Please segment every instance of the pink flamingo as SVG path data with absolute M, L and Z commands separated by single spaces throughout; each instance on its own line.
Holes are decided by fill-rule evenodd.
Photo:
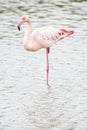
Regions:
M 35 29 L 32 33 L 31 30 L 32 32 L 32 25 L 31 21 L 28 17 L 24 16 L 22 16 L 18 24 L 18 29 L 20 30 L 21 25 L 26 22 L 28 23 L 28 27 L 25 33 L 23 42 L 24 44 L 24 48 L 28 51 L 36 51 L 42 48 L 46 48 L 46 58 L 47 62 L 46 73 L 46 80 L 48 87 L 49 85 L 48 81 L 49 73 L 49 64 L 48 55 L 50 51 L 50 47 L 56 43 L 58 41 L 62 39 L 67 36 L 71 35 L 75 32 L 73 30 L 69 30 L 71 31 L 65 29 L 61 29 L 59 30 L 56 28 L 48 26 Z

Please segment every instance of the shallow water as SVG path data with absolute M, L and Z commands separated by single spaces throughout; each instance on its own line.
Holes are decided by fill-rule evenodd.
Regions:
M 50 2 L 47 0 L 21 0 L 23 1 L 17 0 L 18 1 L 10 0 L 0 0 L 0 130 L 87 130 L 87 69 L 87 10 L 87 0 L 50 0 Z M 31 18 L 33 25 L 33 29 L 43 26 L 50 25 L 55 26 L 59 28 L 67 28 L 75 30 L 75 34 L 59 42 L 51 48 L 51 52 L 49 56 L 50 64 L 50 77 L 49 77 L 51 88 L 49 91 L 47 88 L 45 78 L 45 73 L 46 75 L 45 68 L 46 67 L 45 50 L 43 49 L 34 53 L 25 51 L 23 47 L 22 41 L 23 41 L 24 32 L 27 26 L 26 24 L 22 26 L 21 33 L 17 29 L 17 24 L 19 20 L 22 15 L 26 15 Z

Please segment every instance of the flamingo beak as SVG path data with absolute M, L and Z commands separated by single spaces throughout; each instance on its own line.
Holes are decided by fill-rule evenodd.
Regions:
M 20 31 L 21 25 L 25 22 L 21 21 L 17 24 L 19 25 L 17 26 L 19 31 Z
M 19 31 L 20 31 L 20 26 L 17 26 Z

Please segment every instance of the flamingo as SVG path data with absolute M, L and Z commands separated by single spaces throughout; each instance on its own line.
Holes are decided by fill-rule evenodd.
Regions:
M 49 87 L 49 63 L 48 55 L 50 52 L 50 47 L 56 43 L 58 41 L 64 38 L 64 37 L 72 35 L 75 32 L 72 30 L 63 29 L 59 29 L 49 26 L 42 27 L 35 29 L 36 30 L 32 31 L 32 23 L 30 19 L 31 18 L 29 18 L 26 16 L 22 16 L 19 22 L 18 23 L 18 29 L 20 32 L 20 28 L 23 23 L 27 23 L 28 25 L 28 27 L 25 33 L 23 42 L 24 44 L 24 48 L 28 51 L 37 51 L 43 48 L 47 49 L 46 50 L 46 60 L 47 64 L 46 69 L 46 83 Z

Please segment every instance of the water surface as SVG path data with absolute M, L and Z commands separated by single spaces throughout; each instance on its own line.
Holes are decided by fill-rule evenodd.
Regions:
M 45 0 L 21 0 L 23 1 L 17 0 L 18 1 L 10 0 L 0 0 L 0 130 L 87 130 L 87 100 L 86 102 L 87 96 L 87 1 L 83 0 L 49 0 L 51 1 Z M 50 64 L 50 78 L 49 76 L 51 88 L 52 89 L 48 90 L 46 84 L 45 78 L 46 71 L 45 73 L 46 63 L 45 50 L 43 49 L 39 51 L 34 53 L 24 50 L 22 41 L 23 41 L 24 32 L 27 27 L 26 23 L 22 28 L 21 33 L 17 29 L 17 24 L 19 20 L 22 15 L 26 15 L 31 18 L 33 26 L 33 30 L 38 27 L 50 25 L 60 28 L 66 28 L 75 30 L 75 34 L 59 42 L 51 48 L 51 52 L 49 56 Z

